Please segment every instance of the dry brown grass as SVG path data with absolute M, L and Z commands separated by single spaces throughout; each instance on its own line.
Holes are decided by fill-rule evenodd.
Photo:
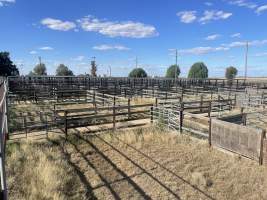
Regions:
M 19 149 L 13 149 L 8 159 L 10 197 L 14 199 L 23 199 L 18 197 L 22 196 L 26 199 L 74 199 L 72 195 L 66 195 L 69 191 L 80 191 L 82 196 L 76 196 L 76 199 L 88 198 L 109 199 L 142 199 L 146 198 L 159 199 L 205 199 L 232 200 L 267 199 L 267 168 L 260 166 L 255 162 L 234 155 L 230 155 L 209 147 L 206 141 L 194 139 L 187 136 L 163 131 L 156 127 L 151 128 L 120 131 L 113 133 L 92 134 L 82 135 L 76 130 L 77 134 L 70 135 L 66 144 L 53 147 L 45 145 L 41 147 L 32 143 L 23 143 Z M 86 193 L 77 182 L 77 175 L 88 193 Z M 73 172 L 72 168 L 79 171 L 79 174 Z M 25 159 L 30 167 L 26 168 Z M 64 148 L 64 154 L 59 152 Z M 69 161 L 65 162 L 67 157 Z
M 12 143 L 8 144 L 7 165 L 7 171 L 9 195 L 9 199 L 20 200 L 37 200 L 53 199 L 57 200 L 72 199 L 83 199 L 84 192 L 81 188 L 79 180 L 58 148 L 55 144 L 45 141 L 47 142 L 26 142 Z
M 131 104 L 135 105 L 146 104 L 155 104 L 155 98 L 146 98 L 134 97 L 133 99 L 132 97 Z

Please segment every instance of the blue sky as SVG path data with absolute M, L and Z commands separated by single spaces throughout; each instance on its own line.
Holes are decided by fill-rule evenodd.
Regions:
M 54 74 L 58 64 L 64 63 L 76 74 L 83 74 L 89 71 L 91 58 L 95 55 L 98 66 L 98 74 L 107 74 L 110 65 L 114 76 L 126 76 L 135 66 L 135 58 L 138 57 L 138 65 L 143 68 L 151 75 L 164 76 L 167 67 L 175 62 L 172 49 L 177 49 L 179 56 L 178 62 L 182 72 L 181 76 L 186 76 L 190 67 L 194 62 L 201 61 L 205 62 L 209 69 L 210 78 L 224 76 L 225 68 L 232 65 L 238 68 L 240 77 L 244 74 L 245 56 L 245 43 L 249 40 L 248 76 L 267 76 L 267 1 L 259 0 L 181 0 L 77 0 L 0 0 L 0 51 L 9 51 L 12 58 L 24 74 L 28 74 L 38 61 L 40 55 L 48 70 L 48 74 Z

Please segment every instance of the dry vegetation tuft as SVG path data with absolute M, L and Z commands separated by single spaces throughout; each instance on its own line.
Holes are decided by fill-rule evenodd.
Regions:
M 65 144 L 57 142 L 25 142 L 9 144 L 8 163 L 8 171 L 10 195 L 10 199 L 119 199 L 189 199 L 205 199 L 232 200 L 267 199 L 267 168 L 260 166 L 255 162 L 221 152 L 215 149 L 209 148 L 206 141 L 194 139 L 188 136 L 165 132 L 156 127 L 151 128 L 120 131 L 114 133 L 90 134 L 84 135 L 79 133 L 79 129 L 76 129 L 76 134 L 70 135 Z
M 20 200 L 53 199 L 57 200 L 72 199 L 82 199 L 84 191 L 81 190 L 80 183 L 72 168 L 69 165 L 67 161 L 61 153 L 57 145 L 47 141 L 45 142 L 17 142 L 8 144 L 7 151 L 7 171 L 9 195 L 9 199 Z M 83 192 L 80 195 L 79 192 Z

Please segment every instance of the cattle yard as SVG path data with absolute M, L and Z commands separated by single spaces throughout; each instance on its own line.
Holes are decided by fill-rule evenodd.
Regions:
M 98 142 L 92 145 L 89 140 L 92 151 L 97 151 L 108 164 L 109 166 L 114 167 L 113 160 L 109 160 L 115 155 L 105 155 L 103 151 L 108 147 L 115 148 L 112 143 L 117 135 L 125 130 L 133 131 L 138 130 L 161 130 L 161 137 L 174 137 L 168 135 L 164 136 L 163 132 L 196 139 L 208 145 L 208 150 L 210 147 L 247 158 L 254 164 L 267 165 L 267 142 L 265 133 L 267 122 L 266 118 L 267 114 L 265 107 L 267 103 L 267 81 L 235 79 L 231 81 L 223 79 L 206 79 L 202 80 L 190 79 L 159 79 L 105 78 L 75 77 L 8 77 L 8 80 L 2 81 L 2 119 L 2 135 L 2 152 L 5 152 L 5 144 L 6 138 L 10 143 L 23 140 L 42 139 L 50 140 L 56 136 L 67 142 L 66 146 L 73 149 L 78 139 L 88 143 L 87 139 L 88 133 Z M 178 198 L 174 188 L 163 184 L 152 174 L 145 172 L 146 176 L 153 180 L 167 191 L 165 198 Z M 139 186 L 120 169 L 116 167 L 117 173 L 126 178 L 133 189 L 137 190 L 143 199 L 149 199 Z M 118 197 L 101 174 L 101 167 L 98 172 L 92 162 L 88 167 L 94 168 L 102 181 L 109 188 L 114 199 Z M 182 192 L 185 199 L 193 199 L 200 196 L 206 199 L 215 199 L 206 193 L 198 190 L 199 196 L 191 195 Z M 100 133 L 111 135 L 112 139 L 111 143 L 105 142 Z M 2 190 L 6 188 L 4 169 L 2 170 Z M 144 167 L 134 162 L 129 162 L 141 170 L 141 175 L 144 171 Z M 150 197 L 159 198 L 158 194 L 150 194 Z M 129 198 L 126 193 L 122 193 L 125 199 Z M 124 156 L 118 148 L 116 152 Z M 215 195 L 216 191 L 212 189 L 211 193 Z M 101 142 L 105 144 L 105 148 L 100 145 Z M 225 198 L 222 194 L 217 197 Z M 108 194 L 102 198 L 109 198 Z M 2 164 L 5 159 L 2 155 Z M 101 196 L 101 192 L 95 193 Z M 190 142 L 191 148 L 194 143 Z M 90 176 L 94 176 L 90 171 Z M 164 169 L 168 173 L 168 169 Z

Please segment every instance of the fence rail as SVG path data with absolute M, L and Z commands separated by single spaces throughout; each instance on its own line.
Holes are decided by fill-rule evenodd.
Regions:
M 7 116 L 7 103 L 6 99 L 7 95 L 7 84 L 6 80 L 2 79 L 1 78 L 0 89 L 0 99 L 1 97 L 0 104 L 0 149 L 0 168 L 1 188 L 1 199 L 7 200 L 7 186 L 6 182 L 5 165 L 5 151 L 7 135 L 8 131 Z

